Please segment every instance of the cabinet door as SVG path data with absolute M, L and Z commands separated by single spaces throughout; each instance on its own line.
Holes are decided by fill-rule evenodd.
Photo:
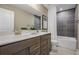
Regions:
M 30 40 L 25 40 L 23 41 L 22 41 L 10 44 L 0 47 L 0 54 L 5 55 L 10 55 L 14 53 L 18 52 L 28 47 Z
M 28 48 L 26 48 L 24 49 L 19 51 L 15 53 L 12 54 L 14 55 L 29 55 L 29 51 Z
M 51 38 L 49 34 L 48 34 L 41 36 L 41 53 L 42 55 L 46 55 L 49 54 L 49 50 L 51 49 Z
M 48 49 L 43 49 L 43 51 L 41 51 L 41 55 L 48 55 L 49 54 Z
M 35 49 L 34 51 L 30 52 L 30 55 L 40 55 L 40 48 Z
M 51 34 L 48 34 L 48 51 L 51 51 L 52 46 L 51 45 Z
M 45 41 L 42 41 L 41 46 L 41 54 L 43 55 L 47 55 L 48 53 L 48 40 L 46 38 Z

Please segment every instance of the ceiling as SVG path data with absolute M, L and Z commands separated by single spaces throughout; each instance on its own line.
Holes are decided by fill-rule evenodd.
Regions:
M 22 10 L 31 14 L 41 16 L 41 13 L 33 8 L 27 4 L 12 4 L 12 6 L 14 6 Z
M 57 12 L 69 9 L 75 8 L 76 6 L 76 4 L 58 4 L 56 5 L 57 11 Z
M 41 15 L 41 13 L 31 7 L 27 4 L 14 4 L 12 5 L 23 10 L 26 12 L 28 12 L 34 15 L 42 16 Z M 76 6 L 76 4 L 44 4 L 42 5 L 48 9 L 50 8 L 48 8 L 50 5 L 55 6 L 56 6 L 57 10 L 57 12 L 69 9 L 77 7 Z
M 42 5 L 48 9 L 48 4 L 44 4 Z
M 57 10 L 57 12 L 69 9 L 75 8 L 76 6 L 76 4 L 50 4 L 56 6 Z M 44 4 L 44 5 L 48 10 L 48 7 L 51 5 L 49 4 Z

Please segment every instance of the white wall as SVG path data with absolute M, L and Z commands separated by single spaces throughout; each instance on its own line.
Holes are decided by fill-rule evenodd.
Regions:
M 56 13 L 56 7 L 53 5 L 49 5 L 48 12 L 48 31 L 51 32 L 51 40 L 52 40 L 56 39 L 57 35 L 57 26 Z
M 77 35 L 78 47 L 79 50 L 79 22 L 78 23 L 78 27 L 77 31 L 78 29 Z M 77 7 L 78 12 L 77 10 L 78 14 L 77 13 L 78 17 L 77 15 L 78 19 L 79 20 L 79 4 Z

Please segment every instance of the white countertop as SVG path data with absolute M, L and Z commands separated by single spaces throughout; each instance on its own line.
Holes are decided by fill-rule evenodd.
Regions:
M 27 34 L 23 33 L 25 34 L 20 34 L 18 35 L 12 34 L 1 36 L 0 37 L 0 46 L 5 45 L 11 43 L 12 43 L 23 40 L 31 38 L 42 35 L 50 33 L 48 32 L 38 32 L 40 33 L 31 34 L 33 33 L 29 34 Z

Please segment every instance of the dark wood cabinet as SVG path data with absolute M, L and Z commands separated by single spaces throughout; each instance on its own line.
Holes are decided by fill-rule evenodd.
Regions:
M 49 54 L 49 52 L 51 49 L 51 34 L 46 34 L 44 35 L 43 35 L 31 38 L 23 40 L 24 41 L 21 41 L 9 44 L 1 46 L 0 47 L 0 55 L 45 55 Z
M 41 45 L 41 54 L 43 55 L 45 55 L 49 54 L 49 53 L 51 49 L 51 37 L 50 39 L 51 35 L 49 34 L 48 34 L 41 36 L 41 37 L 40 41 L 41 40 L 40 44 L 41 43 L 40 47 Z

